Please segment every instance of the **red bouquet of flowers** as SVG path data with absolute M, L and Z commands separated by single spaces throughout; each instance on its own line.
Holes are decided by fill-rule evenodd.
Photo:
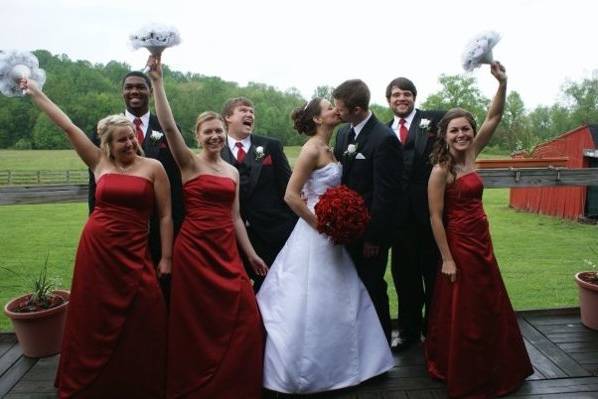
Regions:
M 359 194 L 345 186 L 341 186 L 330 188 L 321 196 L 318 202 L 315 206 L 315 213 L 317 217 L 317 230 L 329 236 L 335 244 L 348 244 L 358 239 L 364 234 L 370 217 L 364 200 Z

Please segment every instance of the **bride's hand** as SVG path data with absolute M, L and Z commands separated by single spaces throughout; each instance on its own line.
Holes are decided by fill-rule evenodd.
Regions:
M 268 267 L 264 261 L 263 261 L 257 254 L 252 256 L 248 257 L 248 259 L 254 272 L 259 276 L 263 276 L 262 277 L 266 275 L 268 271 Z

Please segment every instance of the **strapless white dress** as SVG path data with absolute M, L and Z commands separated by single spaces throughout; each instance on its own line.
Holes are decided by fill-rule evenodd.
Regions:
M 320 234 L 300 218 L 290 237 L 272 265 L 258 294 L 257 299 L 267 334 L 264 365 L 264 387 L 282 393 L 309 393 L 333 390 L 355 385 L 365 380 L 385 372 L 394 366 L 393 357 L 373 304 L 365 287 L 359 278 L 354 265 L 344 246 L 333 244 L 326 235 Z M 341 164 L 332 163 L 312 172 L 302 190 L 312 211 L 320 196 L 329 188 L 340 184 L 342 172 Z

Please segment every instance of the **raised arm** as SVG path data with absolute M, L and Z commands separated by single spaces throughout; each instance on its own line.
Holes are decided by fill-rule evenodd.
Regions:
M 264 261 L 257 255 L 250 241 L 243 221 L 240 214 L 239 195 L 239 175 L 235 168 L 234 172 L 235 174 L 236 188 L 235 197 L 233 205 L 232 215 L 237 241 L 247 258 L 254 272 L 259 276 L 265 276 L 268 270 L 268 268 Z
M 444 195 L 446 187 L 448 175 L 448 171 L 439 165 L 435 165 L 432 170 L 428 183 L 428 200 L 431 225 L 434 237 L 442 258 L 442 266 L 441 273 L 446 276 L 453 282 L 456 280 L 457 273 L 457 269 L 448 245 L 443 221 L 444 201 Z
M 304 145 L 297 159 L 285 192 L 284 199 L 293 212 L 304 220 L 315 229 L 317 229 L 317 217 L 307 206 L 301 196 L 301 191 L 311 172 L 316 168 L 319 154 L 318 148 L 308 143 Z
M 501 120 L 503 114 L 506 96 L 507 80 L 506 72 L 504 66 L 497 61 L 491 64 L 491 73 L 499 81 L 499 87 L 490 105 L 487 115 L 474 140 L 475 155 L 478 155 L 488 143 Z
M 194 171 L 190 169 L 194 166 L 194 157 L 193 153 L 187 146 L 184 141 L 183 137 L 176 124 L 165 91 L 161 63 L 160 58 L 155 56 L 149 56 L 147 65 L 150 69 L 148 74 L 153 84 L 156 113 L 162 128 L 167 137 L 173 156 L 183 175 Z
M 67 115 L 40 90 L 36 82 L 31 80 L 23 79 L 21 82 L 21 88 L 25 90 L 29 94 L 36 106 L 50 118 L 57 126 L 63 130 L 79 156 L 88 167 L 93 171 L 100 160 L 102 154 L 100 149 L 96 147 L 83 131 L 73 123 Z

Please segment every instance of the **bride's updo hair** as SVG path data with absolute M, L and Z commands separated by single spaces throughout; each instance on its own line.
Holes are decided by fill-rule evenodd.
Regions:
M 318 97 L 315 97 L 302 106 L 297 108 L 292 112 L 291 117 L 293 121 L 294 127 L 298 132 L 300 134 L 304 134 L 312 137 L 316 132 L 317 126 L 313 119 L 321 114 L 321 104 L 322 98 Z
M 115 129 L 121 127 L 129 127 L 135 133 L 135 129 L 131 121 L 123 115 L 119 114 L 110 115 L 100 120 L 97 124 L 97 129 L 96 127 L 97 134 L 100 139 L 100 148 L 109 160 L 114 158 L 111 153 L 111 146 Z M 137 155 L 143 156 L 144 153 L 140 143 L 137 144 Z

